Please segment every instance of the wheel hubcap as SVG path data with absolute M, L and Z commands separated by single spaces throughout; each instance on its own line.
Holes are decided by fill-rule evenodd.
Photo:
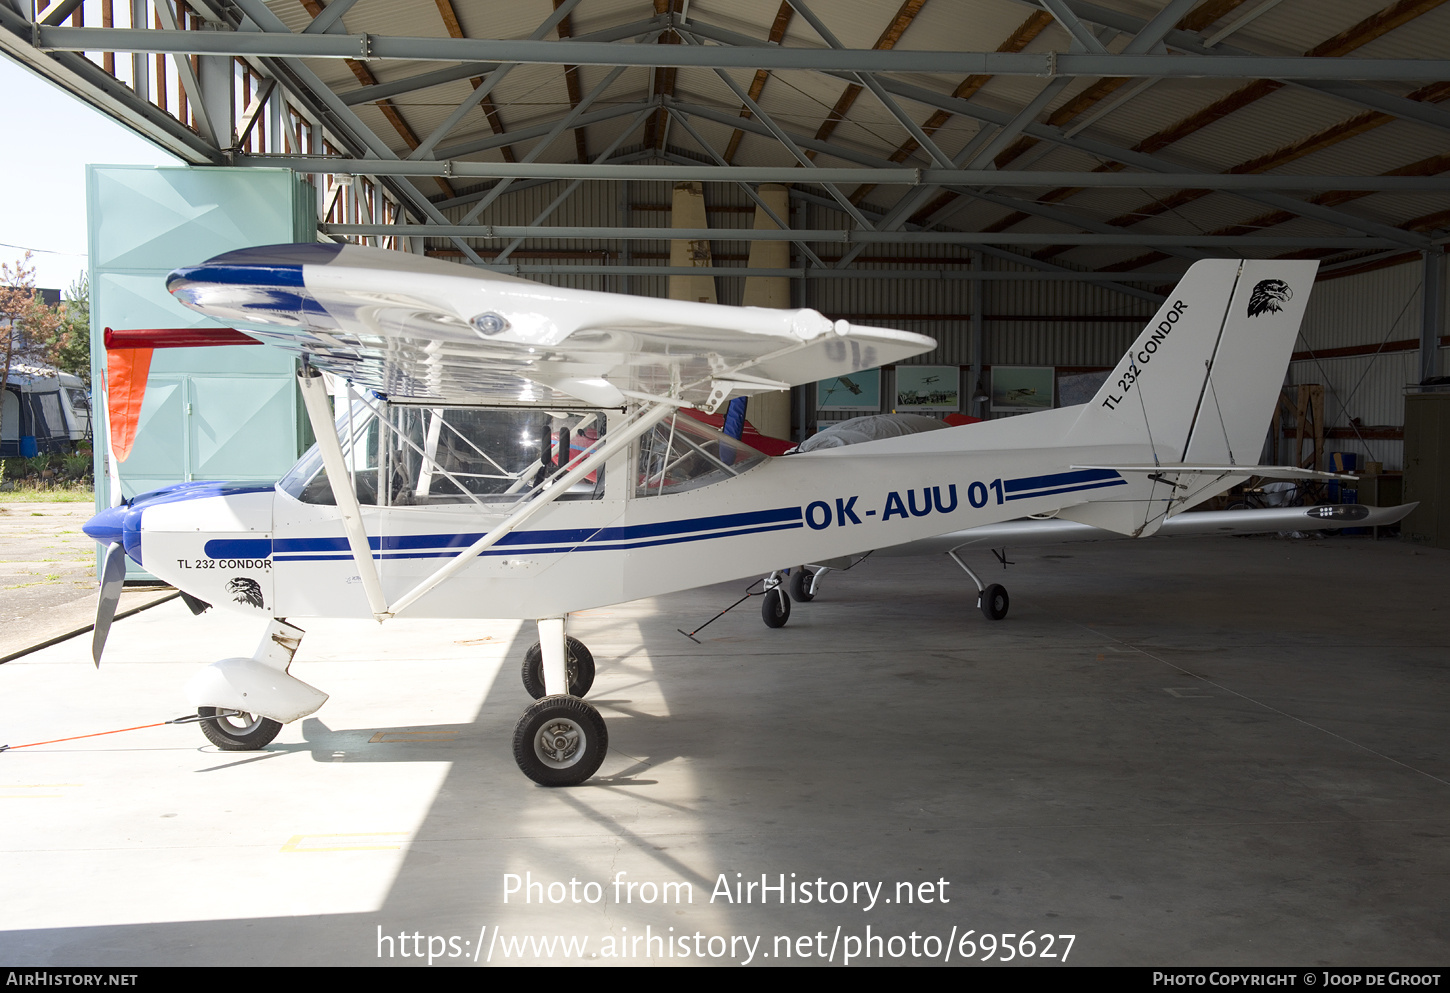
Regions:
M 540 729 L 535 740 L 535 753 L 541 761 L 554 768 L 564 768 L 574 764 L 580 757 L 585 740 L 584 729 L 574 721 L 561 718 L 546 722 Z
M 221 726 L 230 732 L 244 734 L 254 729 L 260 720 L 249 713 L 240 712 L 226 715 L 219 715 L 216 719 Z

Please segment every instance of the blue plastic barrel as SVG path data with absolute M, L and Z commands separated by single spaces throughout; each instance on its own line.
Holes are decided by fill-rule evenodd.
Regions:
M 37 440 L 35 436 L 21 436 L 19 440 L 20 455 L 27 458 L 34 457 L 39 454 Z

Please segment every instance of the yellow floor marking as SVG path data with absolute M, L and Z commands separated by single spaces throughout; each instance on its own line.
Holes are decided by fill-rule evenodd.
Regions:
M 419 731 L 380 731 L 376 733 L 369 739 L 369 743 L 413 743 L 433 741 L 449 741 L 455 739 L 457 732 L 449 730 L 439 730 L 435 731 L 421 730 Z
M 408 832 L 362 832 L 336 834 L 294 835 L 280 849 L 281 853 L 299 852 L 303 853 L 324 852 L 398 850 L 401 844 L 379 845 L 346 844 L 314 847 L 303 847 L 304 839 L 326 839 L 359 838 L 382 839 L 388 837 L 407 837 Z
M 25 789 L 35 789 L 77 787 L 83 785 L 76 783 L 57 783 L 53 784 L 12 784 L 6 785 L 0 784 L 0 790 Z M 8 795 L 0 792 L 0 799 L 43 798 L 61 798 L 64 794 L 20 794 Z

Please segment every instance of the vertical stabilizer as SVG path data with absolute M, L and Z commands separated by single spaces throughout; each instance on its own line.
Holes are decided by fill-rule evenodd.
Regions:
M 1093 401 L 1085 405 L 1068 435 L 1072 444 L 1097 451 L 1103 463 L 1256 465 L 1317 270 L 1314 261 L 1238 260 L 1202 260 L 1192 266 L 1113 371 Z M 1241 480 L 1230 475 L 1168 473 L 1137 479 L 1111 499 L 1062 510 L 1061 517 L 1128 534 L 1153 534 L 1162 520 Z
M 1184 459 L 1188 462 L 1243 464 L 1257 463 L 1316 276 L 1318 261 L 1246 260 L 1214 358 Z
M 1094 399 L 1085 406 L 1073 429 L 1073 443 L 1096 445 L 1148 445 L 1153 461 L 1176 462 L 1183 459 L 1209 368 L 1239 280 L 1240 260 L 1212 259 L 1198 261 L 1187 271 L 1157 313 L 1119 361 Z

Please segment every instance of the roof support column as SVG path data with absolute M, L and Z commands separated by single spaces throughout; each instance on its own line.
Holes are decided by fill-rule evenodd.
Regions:
M 971 368 L 967 394 L 968 402 L 964 412 L 972 416 L 985 417 L 987 406 L 978 407 L 977 397 L 987 391 L 983 389 L 982 379 L 984 360 L 984 306 L 985 288 L 983 279 L 974 279 L 971 287 L 970 322 Z M 975 250 L 971 255 L 971 270 L 975 273 L 983 269 L 983 254 Z
M 1422 252 L 1423 264 L 1422 297 L 1422 323 L 1420 341 L 1420 381 L 1439 375 L 1438 358 L 1440 339 L 1445 330 L 1446 255 L 1438 249 Z
M 702 185 L 696 181 L 675 184 L 673 191 L 671 222 L 671 228 L 701 230 L 708 227 Z M 710 303 L 718 303 L 714 278 L 709 275 L 670 275 L 668 295 L 670 299 Z M 675 267 L 711 267 L 713 263 L 709 239 L 679 239 L 670 241 L 670 266 Z
M 750 395 L 747 406 L 747 418 L 761 434 L 776 438 L 789 438 L 791 422 L 790 390 Z M 788 277 L 746 276 L 742 302 L 744 306 L 788 309 L 790 305 L 790 281 Z M 761 184 L 756 191 L 762 203 L 756 205 L 753 229 L 778 230 L 779 226 L 771 216 L 789 218 L 789 189 L 782 184 Z M 790 243 L 783 241 L 752 241 L 749 248 L 748 267 L 786 269 L 790 263 Z
M 204 116 L 215 133 L 213 139 L 217 148 L 225 150 L 233 144 L 236 138 L 234 116 L 234 59 L 224 56 L 199 56 L 198 81 L 200 92 L 192 97 L 203 109 Z

